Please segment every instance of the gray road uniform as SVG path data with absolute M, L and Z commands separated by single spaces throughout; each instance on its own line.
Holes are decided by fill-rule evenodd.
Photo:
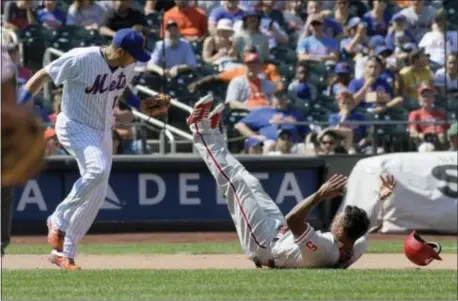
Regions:
M 265 192 L 257 178 L 250 174 L 229 152 L 223 137 L 219 131 L 211 128 L 208 120 L 204 120 L 190 126 L 194 136 L 194 145 L 202 157 L 216 181 L 226 199 L 229 212 L 234 222 L 244 253 L 259 266 L 263 266 L 279 268 L 346 268 L 358 259 L 367 249 L 367 238 L 363 237 L 355 244 L 353 256 L 349 261 L 343 264 L 338 263 L 339 254 L 337 242 L 331 233 L 327 232 L 316 231 L 309 224 L 306 231 L 297 237 L 287 228 L 284 216 L 276 204 Z

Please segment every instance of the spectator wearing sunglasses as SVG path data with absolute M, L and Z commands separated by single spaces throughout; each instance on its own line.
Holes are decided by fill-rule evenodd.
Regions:
M 337 40 L 333 38 L 326 36 L 323 29 L 323 21 L 321 16 L 315 16 L 310 22 L 312 34 L 313 35 L 299 41 L 297 47 L 296 51 L 298 55 L 298 59 L 301 61 L 316 61 L 320 62 L 333 61 L 337 61 L 339 57 L 339 44 Z

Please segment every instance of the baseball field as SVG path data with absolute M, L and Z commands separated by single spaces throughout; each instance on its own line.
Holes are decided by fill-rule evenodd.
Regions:
M 373 235 L 370 239 L 370 250 L 350 270 L 279 270 L 257 269 L 242 253 L 235 233 L 152 233 L 147 234 L 90 235 L 83 239 L 76 262 L 84 269 L 76 272 L 62 271 L 48 263 L 46 257 L 50 250 L 44 236 L 24 237 L 15 237 L 2 262 L 2 300 L 38 300 L 95 299 L 100 300 L 205 299 L 278 299 L 412 299 L 457 299 L 457 236 L 424 236 L 427 240 L 440 242 L 443 248 L 442 255 L 443 261 L 433 261 L 428 267 L 418 268 L 408 261 L 402 252 L 403 235 Z

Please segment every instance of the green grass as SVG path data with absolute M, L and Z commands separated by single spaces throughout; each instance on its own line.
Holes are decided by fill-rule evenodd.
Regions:
M 89 244 L 79 246 L 78 251 L 83 254 L 173 254 L 224 254 L 241 253 L 241 248 L 238 242 L 230 243 L 191 243 L 149 244 L 144 243 L 134 244 Z M 401 253 L 403 249 L 402 242 L 396 241 L 370 241 L 369 246 L 369 253 Z M 41 245 L 16 245 L 12 244 L 7 250 L 8 254 L 45 254 L 49 252 L 49 246 L 45 244 Z M 441 244 L 444 253 L 457 253 L 457 241 L 443 241 Z
M 39 299 L 56 300 L 71 299 L 75 300 L 90 299 L 104 300 L 163 299 L 225 300 L 270 299 L 282 300 L 289 299 L 301 300 L 310 299 L 366 299 L 370 300 L 405 299 L 457 299 L 456 271 L 401 270 L 394 271 L 386 270 L 218 270 L 125 270 L 68 272 L 39 270 L 19 271 L 4 270 L 2 277 L 2 300 L 20 299 L 25 300 Z

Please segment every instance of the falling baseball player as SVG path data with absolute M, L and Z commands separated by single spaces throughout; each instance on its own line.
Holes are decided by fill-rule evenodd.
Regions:
M 50 79 L 57 86 L 63 85 L 63 94 L 61 108 L 62 112 L 58 115 L 55 128 L 59 142 L 77 161 L 81 177 L 75 182 L 69 194 L 57 207 L 47 221 L 48 227 L 48 241 L 53 249 L 49 257 L 50 261 L 63 269 L 76 270 L 81 268 L 75 264 L 77 244 L 90 228 L 105 199 L 112 162 L 112 127 L 114 123 L 113 110 L 117 101 L 134 76 L 134 62 L 149 62 L 150 56 L 144 49 L 144 38 L 133 29 L 122 29 L 116 33 L 111 44 L 103 47 L 90 47 L 76 48 L 68 52 L 39 71 L 28 81 L 20 95 L 20 102 L 28 102 Z M 140 103 L 140 109 L 152 117 L 167 111 L 171 100 L 167 95 L 159 94 Z
M 347 177 L 340 175 L 334 175 L 320 187 L 318 191 L 300 203 L 285 217 L 275 203 L 266 193 L 257 179 L 252 175 L 229 153 L 219 126 L 224 108 L 223 104 L 219 105 L 209 114 L 212 104 L 212 98 L 206 97 L 196 103 L 193 111 L 187 121 L 194 135 L 194 145 L 202 157 L 225 197 L 230 214 L 233 220 L 244 252 L 258 267 L 283 268 L 347 268 L 366 252 L 368 246 L 367 237 L 370 221 L 365 211 L 355 206 L 347 206 L 343 212 L 335 218 L 330 232 L 315 231 L 312 226 L 305 222 L 307 216 L 315 206 L 325 199 L 331 199 L 342 194 L 343 189 L 347 182 Z M 391 196 L 397 183 L 392 175 L 381 177 L 381 185 L 377 201 L 381 202 Z

